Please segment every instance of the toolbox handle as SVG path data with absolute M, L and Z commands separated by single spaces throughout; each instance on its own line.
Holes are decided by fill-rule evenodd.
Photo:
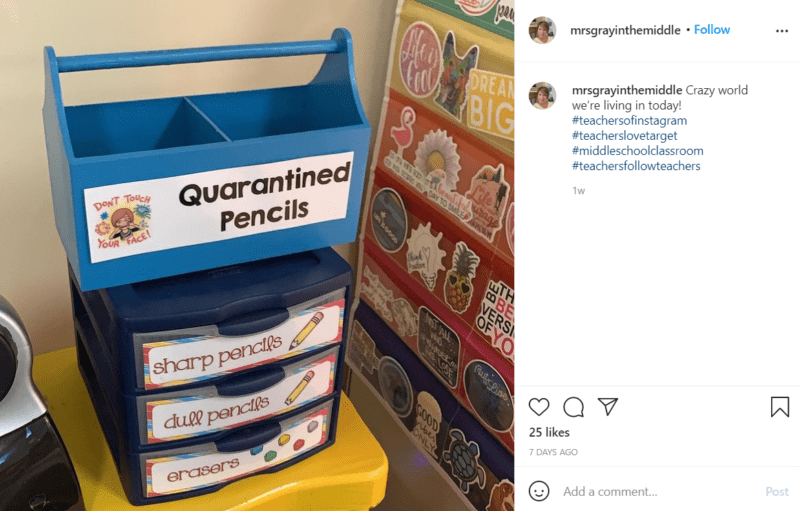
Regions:
M 241 336 L 250 335 L 272 329 L 290 319 L 290 313 L 286 308 L 265 316 L 263 311 L 259 311 L 238 316 L 224 321 L 217 324 L 218 334 L 225 336 Z
M 218 385 L 217 386 L 217 392 L 219 396 L 228 397 L 234 397 L 247 395 L 259 392 L 271 387 L 283 381 L 286 375 L 284 369 L 280 367 L 265 371 L 263 370 L 241 375 Z
M 48 142 L 70 165 L 76 161 L 68 126 L 59 73 L 106 69 L 178 64 L 238 59 L 245 59 L 318 54 L 327 54 L 317 74 L 306 86 L 311 87 L 335 87 L 337 96 L 345 98 L 351 95 L 362 125 L 369 126 L 358 92 L 355 75 L 352 37 L 347 29 L 337 27 L 329 40 L 270 43 L 250 45 L 213 47 L 177 50 L 162 50 L 141 52 L 57 57 L 53 48 L 48 46 L 44 48 L 45 72 L 45 98 L 43 112 Z
M 283 430 L 279 422 L 272 422 L 264 425 L 251 427 L 238 431 L 232 433 L 215 442 L 216 447 L 219 452 L 239 452 L 249 450 L 255 447 L 262 445 L 280 435 Z
M 58 72 L 62 73 L 108 69 L 169 65 L 231 60 L 339 53 L 346 51 L 347 47 L 340 38 L 327 40 L 305 41 L 241 45 L 168 50 L 163 50 L 57 57 Z

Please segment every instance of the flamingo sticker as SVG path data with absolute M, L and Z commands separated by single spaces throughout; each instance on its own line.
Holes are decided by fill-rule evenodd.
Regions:
M 405 106 L 401 112 L 400 117 L 401 126 L 391 127 L 390 132 L 391 136 L 397 144 L 398 148 L 397 152 L 400 156 L 402 160 L 404 149 L 410 145 L 413 138 L 413 130 L 412 126 L 416 119 L 415 111 L 410 106 Z

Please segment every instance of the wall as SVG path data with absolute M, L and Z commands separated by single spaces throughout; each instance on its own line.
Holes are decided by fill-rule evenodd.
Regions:
M 328 38 L 336 26 L 350 29 L 354 42 L 356 71 L 362 101 L 373 128 L 378 126 L 396 0 L 308 0 L 148 1 L 124 2 L 89 0 L 67 2 L 32 0 L 0 0 L 0 248 L 0 293 L 10 301 L 22 317 L 37 354 L 70 346 L 74 342 L 67 279 L 67 262 L 54 225 L 41 111 L 44 93 L 43 46 L 53 46 L 58 56 Z M 272 59 L 66 74 L 61 77 L 66 105 L 253 89 L 305 83 L 313 77 L 321 62 L 321 55 L 287 59 Z M 336 247 L 355 264 L 355 246 Z

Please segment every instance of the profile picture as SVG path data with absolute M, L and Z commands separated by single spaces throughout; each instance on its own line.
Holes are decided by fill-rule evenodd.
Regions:
M 529 93 L 529 100 L 534 107 L 538 109 L 547 109 L 552 107 L 556 99 L 556 92 L 552 85 L 546 82 L 539 82 L 534 84 Z
M 551 42 L 555 38 L 556 32 L 556 28 L 554 23 L 550 18 L 544 17 L 538 17 L 533 20 L 529 26 L 529 33 L 534 42 L 538 44 L 546 44 Z

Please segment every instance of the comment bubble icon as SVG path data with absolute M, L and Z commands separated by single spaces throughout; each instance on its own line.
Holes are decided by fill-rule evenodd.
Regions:
M 569 397 L 564 403 L 563 408 L 566 415 L 572 418 L 584 417 L 584 405 L 581 399 L 574 397 Z

